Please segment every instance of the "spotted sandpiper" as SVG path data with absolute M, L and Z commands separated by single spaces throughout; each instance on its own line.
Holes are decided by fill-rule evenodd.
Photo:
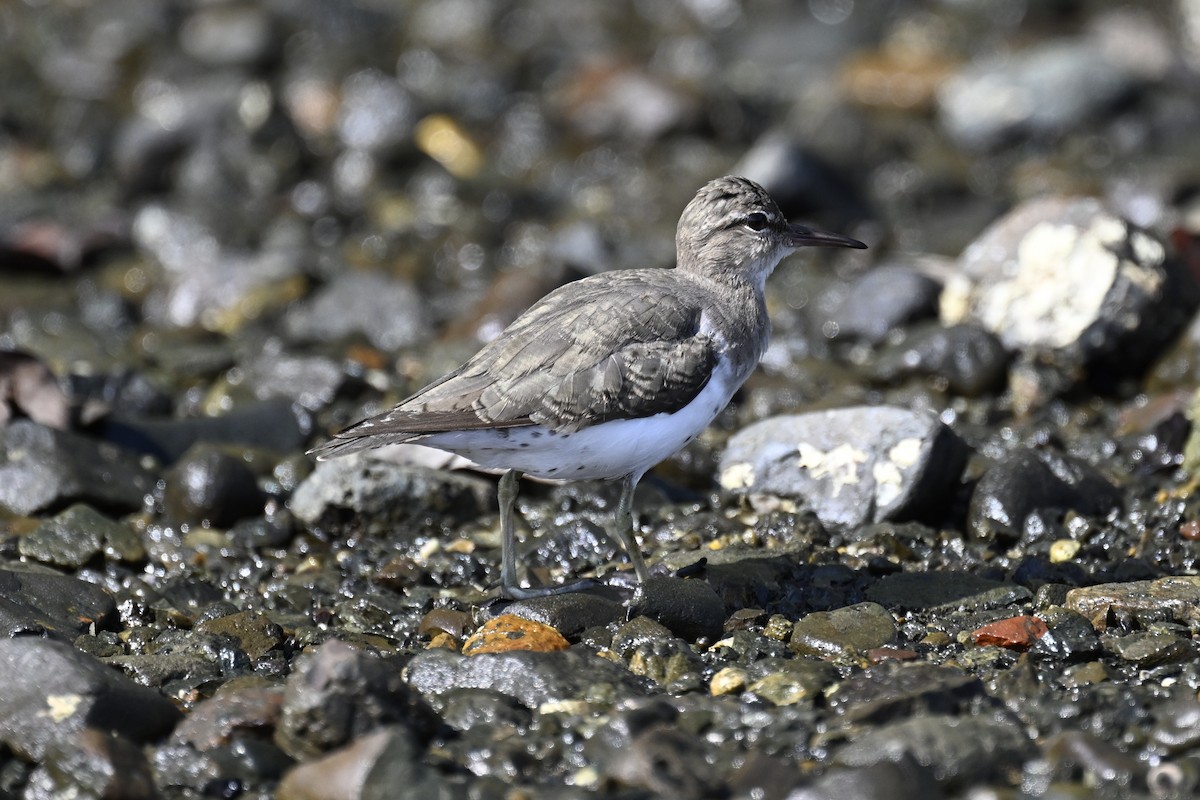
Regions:
M 505 470 L 497 488 L 502 536 L 501 592 L 512 599 L 539 596 L 575 589 L 578 584 L 525 589 L 517 583 L 513 513 L 519 478 L 524 474 L 551 480 L 606 479 L 620 481 L 620 497 L 610 533 L 623 543 L 641 586 L 650 576 L 635 539 L 631 509 L 635 486 L 647 470 L 684 447 L 714 419 L 755 368 L 768 344 L 770 325 L 764 300 L 764 282 L 783 258 L 803 246 L 866 247 L 853 238 L 789 223 L 762 187 L 742 177 L 723 177 L 704 185 L 684 209 L 676 233 L 677 264 L 674 269 L 633 269 L 599 274 L 565 285 L 545 296 L 462 366 L 382 414 L 356 423 L 312 451 L 322 459 L 395 443 L 413 442 L 454 452 L 487 469 Z

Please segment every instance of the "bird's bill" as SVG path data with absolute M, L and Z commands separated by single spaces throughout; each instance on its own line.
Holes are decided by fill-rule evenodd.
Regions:
M 819 230 L 796 224 L 789 224 L 787 228 L 788 244 L 794 247 L 817 246 L 829 246 L 846 247 L 858 249 L 866 249 L 867 245 L 853 238 L 839 234 Z

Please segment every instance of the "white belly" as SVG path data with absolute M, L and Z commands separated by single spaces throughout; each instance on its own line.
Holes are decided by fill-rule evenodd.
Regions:
M 680 450 L 703 430 L 727 404 L 740 385 L 726 369 L 718 369 L 700 394 L 689 404 L 677 412 L 636 419 L 605 422 L 571 433 L 559 434 L 540 426 L 440 433 L 422 439 L 419 443 L 454 452 L 487 469 L 515 469 L 538 478 L 555 480 L 610 479 L 631 475 L 636 479 L 652 467 Z

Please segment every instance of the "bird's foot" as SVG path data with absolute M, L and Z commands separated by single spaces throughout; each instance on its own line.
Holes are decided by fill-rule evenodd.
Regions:
M 546 586 L 525 588 L 517 585 L 505 585 L 500 588 L 500 597 L 511 600 L 525 600 L 571 593 L 599 587 L 602 584 L 590 579 L 582 579 L 565 583 Z

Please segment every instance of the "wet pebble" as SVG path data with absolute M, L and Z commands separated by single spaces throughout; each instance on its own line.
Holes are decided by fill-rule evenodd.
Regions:
M 251 5 L 231 4 L 198 9 L 185 20 L 180 31 L 180 43 L 184 52 L 202 62 L 218 67 L 254 65 L 268 55 L 273 43 L 270 19 L 264 10 Z
M 840 682 L 829 694 L 827 700 L 833 710 L 850 722 L 867 722 L 880 724 L 928 714 L 951 714 L 967 708 L 985 694 L 985 687 L 978 677 L 960 669 L 924 662 L 907 663 L 887 661 L 855 674 Z
M 346 378 L 342 366 L 333 359 L 322 356 L 297 356 L 274 352 L 266 352 L 245 367 L 241 379 L 256 399 L 261 401 L 282 398 L 298 403 L 307 410 L 315 412 L 327 406 L 345 382 Z
M 990 623 L 972 632 L 972 636 L 976 644 L 982 646 L 993 645 L 1019 651 L 1027 650 L 1048 633 L 1047 623 L 1035 616 L 1023 615 Z
M 790 641 L 790 648 L 800 654 L 837 661 L 860 657 L 865 651 L 886 645 L 893 641 L 897 631 L 894 619 L 884 607 L 876 603 L 862 603 L 826 612 L 814 612 L 797 621 L 793 629 Z
M 842 800 L 846 798 L 888 798 L 892 800 L 939 800 L 945 796 L 930 769 L 918 764 L 911 757 L 902 757 L 895 760 L 856 768 L 832 769 L 808 785 L 799 788 L 786 795 L 787 800 Z
M 96 629 L 112 628 L 118 619 L 116 601 L 107 591 L 90 583 L 56 573 L 19 569 L 2 569 L 0 573 L 0 635 L 7 637 L 26 635 L 57 635 L 69 640 Z
M 0 698 L 0 739 L 14 752 L 32 761 L 41 761 L 53 747 L 71 747 L 75 736 L 88 728 L 138 743 L 143 743 L 167 735 L 181 717 L 180 713 L 170 701 L 155 691 L 140 685 L 63 642 L 29 637 L 0 640 L 0 681 L 7 688 Z
M 646 790 L 658 796 L 675 795 L 689 797 L 701 796 L 716 778 L 716 771 L 709 756 L 710 747 L 703 738 L 685 729 L 679 711 L 660 701 L 651 701 L 617 711 L 587 744 L 587 751 L 600 773 L 628 786 Z
M 705 581 L 667 577 L 652 577 L 641 586 L 629 613 L 647 617 L 661 623 L 675 636 L 690 642 L 701 640 L 714 641 L 721 636 L 726 615 L 725 605 L 717 594 Z
M 1200 601 L 1200 578 L 1193 576 L 1173 576 L 1160 579 L 1100 584 L 1072 589 L 1066 595 L 1065 606 L 1090 620 L 1098 627 L 1103 628 L 1107 617 L 1113 614 L 1164 614 L 1171 620 L 1186 624 L 1196 623 L 1200 618 L 1196 609 Z
M 43 522 L 31 533 L 21 537 L 17 548 L 23 557 L 49 564 L 67 567 L 80 567 L 102 554 L 115 560 L 135 562 L 145 557 L 145 550 L 136 533 L 126 524 L 112 520 L 87 505 L 77 504 L 69 507 L 54 517 Z
M 106 509 L 129 511 L 140 508 L 146 495 L 154 485 L 155 477 L 134 454 L 74 433 L 47 428 L 27 420 L 18 420 L 0 432 L 0 506 L 13 513 L 26 515 L 80 501 Z
M 1140 631 L 1123 635 L 1110 633 L 1100 637 L 1104 648 L 1121 659 L 1142 668 L 1149 668 L 1164 664 L 1185 663 L 1194 660 L 1197 655 L 1197 647 L 1189 640 L 1169 633 L 1161 632 Z
M 589 628 L 606 625 L 624 618 L 626 611 L 623 604 L 589 592 L 572 592 L 545 597 L 517 601 L 504 608 L 505 613 L 510 614 L 550 626 L 569 638 L 576 637 Z
M 230 614 L 203 619 L 196 625 L 196 630 L 208 634 L 228 637 L 253 660 L 261 659 L 269 652 L 283 646 L 284 634 L 281 627 L 264 614 L 252 611 L 243 611 Z
M 420 736 L 427 736 L 434 722 L 433 712 L 401 677 L 400 664 L 361 652 L 346 644 L 335 640 L 327 642 L 300 661 L 285 687 L 280 719 L 276 732 L 276 742 L 291 756 L 298 759 L 309 758 L 344 745 L 382 725 L 397 724 Z
M 504 729 L 512 731 L 528 727 L 532 720 L 532 712 L 511 696 L 485 688 L 466 688 L 451 690 L 437 697 L 434 704 L 442 722 L 457 731 L 465 731 L 481 726 L 491 734 Z
M 932 416 L 896 407 L 858 407 L 765 419 L 738 432 L 730 440 L 720 462 L 720 483 L 725 490 L 757 500 L 760 507 L 778 506 L 780 501 L 801 502 L 811 506 L 824 525 L 844 529 L 878 521 L 911 519 L 931 510 L 930 504 L 958 480 L 966 454 L 966 445 L 948 428 Z
M 254 685 L 238 685 L 234 680 L 222 686 L 215 695 L 198 703 L 175 729 L 171 737 L 171 743 L 188 746 L 204 751 L 227 745 L 238 737 L 251 734 L 269 737 L 279 719 L 283 701 L 283 688 L 276 686 Z
M 916 717 L 872 729 L 838 751 L 833 760 L 847 766 L 866 766 L 907 757 L 930 769 L 939 783 L 947 787 L 962 786 L 985 780 L 1002 780 L 1006 773 L 1020 770 L 1024 763 L 1037 755 L 1037 749 L 1022 725 L 1010 716 L 997 712 L 989 715 L 959 717 L 940 715 Z
M 243 518 L 262 512 L 263 502 L 254 474 L 243 459 L 214 445 L 202 443 L 194 446 L 166 473 L 166 487 L 163 498 L 164 510 L 167 519 L 174 522 L 204 523 L 224 528 Z
M 400 465 L 363 456 L 353 456 L 319 462 L 312 473 L 296 489 L 291 498 L 291 508 L 297 518 L 311 525 L 325 525 L 335 522 L 349 514 L 383 524 L 419 521 L 432 510 L 463 519 L 472 518 L 494 503 L 493 490 L 486 482 L 477 478 L 430 469 Z
M 55 744 L 30 779 L 26 797 L 84 797 L 89 796 L 149 800 L 158 797 L 151 770 L 142 747 L 128 739 L 92 728 L 85 728 Z
M 299 765 L 283 776 L 276 795 L 281 800 L 356 800 L 360 798 L 394 796 L 396 792 L 432 800 L 450 800 L 458 795 L 446 784 L 437 771 L 422 762 L 420 749 L 407 729 L 399 726 L 386 726 L 358 738 L 345 747 Z
M 199 442 L 261 449 L 280 453 L 292 451 L 300 447 L 309 435 L 312 425 L 311 418 L 288 399 L 273 399 L 260 402 L 248 402 L 221 416 L 174 419 L 163 417 L 115 414 L 107 418 L 101 425 L 106 440 L 133 451 L 151 454 L 168 463 L 175 461 Z
M 888 608 L 944 610 L 965 609 L 980 610 L 1003 607 L 1031 599 L 1033 594 L 1023 586 L 985 578 L 968 573 L 943 571 L 935 573 L 899 573 L 885 576 L 867 589 L 867 598 Z
M 1044 529 L 1046 519 L 1059 519 L 1067 510 L 1086 515 L 1102 515 L 1122 506 L 1123 496 L 1097 469 L 1078 459 L 1048 450 L 1015 450 L 1003 461 L 987 470 L 980 479 L 972 493 L 968 515 L 968 526 L 976 536 L 1009 540 Z
M 1101 785 L 1127 788 L 1144 775 L 1145 768 L 1137 759 L 1122 751 L 1112 744 L 1088 732 L 1071 730 L 1060 733 L 1052 737 L 1043 744 L 1043 749 L 1049 761 L 1062 772 L 1072 769 L 1082 770 Z
M 1030 649 L 1031 656 L 1040 658 L 1076 661 L 1097 655 L 1101 650 L 1100 640 L 1088 619 L 1078 612 L 1059 606 L 1053 606 L 1039 610 L 1038 615 L 1047 625 L 1047 632 L 1035 641 Z
M 871 377 L 882 382 L 897 382 L 911 376 L 925 377 L 936 388 L 943 388 L 954 394 L 969 397 L 978 397 L 1002 388 L 1006 379 L 1009 354 L 995 335 L 977 326 L 964 324 L 947 326 L 933 325 L 915 327 L 903 341 L 884 350 L 870 368 Z
M 776 706 L 787 706 L 806 701 L 811 701 L 820 696 L 837 678 L 836 669 L 830 664 L 816 659 L 800 657 L 790 659 L 766 658 L 756 662 L 747 669 L 747 681 L 746 692 Z
M 219 237 L 202 222 L 184 213 L 160 205 L 142 208 L 134 222 L 134 237 L 141 248 L 162 263 L 167 283 L 144 304 L 149 319 L 165 327 L 201 327 L 207 330 L 228 333 L 236 332 L 268 311 L 278 309 L 300 297 L 305 287 L 305 280 L 301 272 L 301 253 L 294 245 L 286 243 L 251 252 L 219 246 Z
M 528 708 L 535 709 L 547 703 L 585 699 L 593 691 L 602 693 L 618 686 L 622 695 L 641 696 L 647 693 L 647 684 L 620 665 L 588 653 L 571 650 L 549 653 L 513 652 L 466 657 L 441 648 L 418 653 L 405 668 L 404 675 L 409 684 L 423 695 L 434 697 L 455 689 L 468 688 L 488 688 L 515 698 Z

